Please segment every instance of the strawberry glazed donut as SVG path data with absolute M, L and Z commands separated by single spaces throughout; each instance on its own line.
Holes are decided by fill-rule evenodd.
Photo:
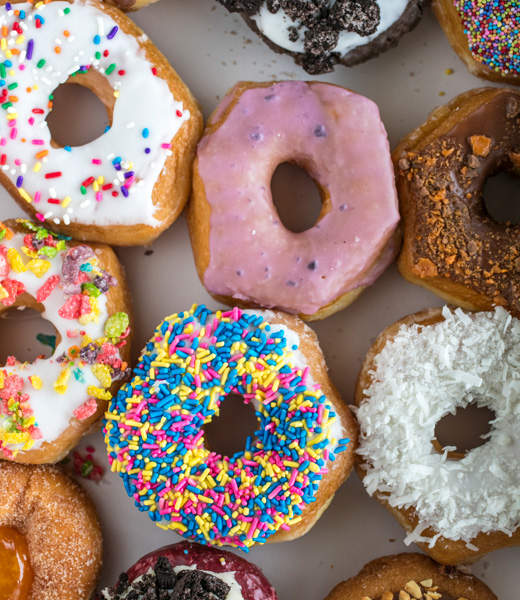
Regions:
M 397 198 L 387 136 L 376 105 L 368 99 L 336 85 L 313 82 L 286 81 L 271 83 L 241 82 L 231 89 L 211 117 L 199 146 L 194 169 L 193 195 L 188 216 L 193 249 L 199 275 L 208 291 L 219 301 L 249 307 L 277 308 L 309 320 L 324 318 L 348 305 L 383 272 L 395 255 L 399 239 L 396 229 L 399 219 Z M 304 169 L 316 183 L 322 199 L 322 208 L 317 224 L 303 233 L 294 233 L 283 227 L 273 202 L 270 184 L 275 168 L 286 161 Z
M 143 32 L 115 7 L 93 0 L 75 2 L 59 1 L 0 5 L 0 103 L 4 110 L 0 125 L 0 182 L 26 212 L 49 228 L 83 241 L 105 242 L 114 245 L 137 245 L 151 242 L 176 219 L 187 201 L 191 185 L 191 171 L 196 145 L 202 129 L 201 117 L 195 100 L 180 78 Z M 53 93 L 60 85 L 72 83 L 89 88 L 105 106 L 110 125 L 100 137 L 85 145 L 60 147 L 53 138 L 46 120 L 52 108 Z

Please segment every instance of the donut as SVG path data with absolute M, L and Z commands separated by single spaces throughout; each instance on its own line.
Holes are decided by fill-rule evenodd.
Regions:
M 0 70 L 0 99 L 5 118 L 0 123 L 0 182 L 27 213 L 51 229 L 82 240 L 122 245 L 150 244 L 180 214 L 187 200 L 191 184 L 191 170 L 196 144 L 202 130 L 201 116 L 195 100 L 173 69 L 141 30 L 116 8 L 100 1 L 65 2 L 4 4 L 0 9 L 0 54 L 3 60 Z M 89 88 L 106 107 L 110 125 L 99 138 L 86 145 L 58 147 L 45 121 L 52 108 L 52 96 L 58 85 L 71 82 Z
M 403 246 L 398 262 L 399 271 L 409 281 L 429 289 L 449 302 L 471 310 L 490 310 L 496 305 L 506 306 L 518 317 L 520 309 L 520 226 L 495 222 L 486 211 L 483 200 L 483 188 L 488 178 L 502 172 L 516 174 L 520 166 L 520 93 L 509 89 L 485 88 L 464 93 L 448 104 L 435 110 L 423 125 L 412 132 L 400 142 L 393 155 L 397 174 L 397 185 L 404 230 Z
M 406 543 L 415 542 L 437 562 L 450 565 L 473 562 L 493 550 L 520 544 L 520 460 L 517 437 L 520 425 L 520 402 L 518 392 L 520 384 L 520 321 L 499 306 L 495 311 L 468 313 L 459 308 L 453 310 L 431 309 L 406 317 L 386 329 L 378 338 L 365 358 L 356 388 L 357 416 L 361 430 L 358 454 L 360 469 L 367 491 L 389 509 L 408 533 Z M 472 403 L 490 409 L 495 414 L 486 443 L 463 454 L 452 453 L 452 447 L 442 448 L 435 439 L 435 426 L 445 416 Z
M 395 46 L 403 35 L 415 27 L 421 18 L 428 0 L 330 0 L 276 0 L 216 0 L 231 12 L 239 12 L 253 31 L 276 52 L 288 54 L 311 75 L 316 75 L 331 72 L 338 63 L 348 66 L 359 64 L 384 52 Z
M 326 366 L 314 333 L 295 317 L 273 312 L 242 311 L 238 308 L 214 314 L 203 305 L 194 305 L 190 310 L 166 318 L 158 327 L 142 353 L 131 380 L 113 400 L 106 415 L 105 434 L 111 468 L 123 478 L 126 490 L 140 511 L 145 511 L 158 526 L 207 545 L 231 545 L 246 550 L 257 542 L 293 540 L 307 532 L 332 500 L 332 496 L 351 471 L 357 436 L 355 420 L 326 375 Z M 219 407 L 228 394 L 240 394 L 246 404 L 253 402 L 260 429 L 247 438 L 246 447 L 232 456 L 223 456 L 208 449 L 205 443 L 203 427 L 219 414 Z
M 432 0 L 432 8 L 444 31 L 452 47 L 473 75 L 490 80 L 517 85 L 520 84 L 520 58 L 518 38 L 518 29 L 520 25 L 520 7 L 516 1 L 500 2 L 493 0 Z
M 453 600 L 498 600 L 495 594 L 480 580 L 453 567 L 441 566 L 422 554 L 403 553 L 398 555 L 379 558 L 370 562 L 362 568 L 358 575 L 337 585 L 325 600 L 389 600 L 398 599 Z
M 22 465 L 0 460 L 0 584 L 1 598 L 21 600 L 84 600 L 92 596 L 101 568 L 102 558 L 102 537 L 97 512 L 90 498 L 84 490 L 57 467 Z
M 396 229 L 399 219 L 393 172 L 386 133 L 375 103 L 339 86 L 315 82 L 286 81 L 271 83 L 241 82 L 231 89 L 209 120 L 198 149 L 194 169 L 193 193 L 188 212 L 188 221 L 197 270 L 205 287 L 218 301 L 248 307 L 277 308 L 309 320 L 324 318 L 348 305 L 384 271 L 397 251 L 399 239 Z M 317 224 L 303 233 L 294 233 L 283 227 L 273 203 L 270 182 L 276 167 L 285 161 L 303 168 L 317 185 L 322 199 L 322 208 Z
M 158 592 L 157 597 L 161 598 L 160 591 L 166 590 L 170 594 L 167 598 L 193 598 L 217 600 L 277 600 L 276 592 L 260 569 L 243 558 L 226 551 L 184 541 L 179 543 L 164 547 L 150 553 L 140 559 L 127 572 L 122 573 L 116 586 L 102 591 L 101 600 L 117 600 L 126 598 L 126 594 L 134 590 L 141 594 Z
M 56 347 L 51 358 L 38 358 L 32 363 L 20 362 L 12 355 L 0 370 L 0 457 L 27 463 L 47 463 L 60 461 L 103 414 L 109 400 L 121 384 L 121 380 L 128 374 L 130 320 L 128 315 L 130 308 L 124 273 L 113 251 L 106 246 L 81 244 L 70 241 L 27 220 L 19 220 L 0 223 L 0 317 L 10 309 L 35 309 L 56 328 Z

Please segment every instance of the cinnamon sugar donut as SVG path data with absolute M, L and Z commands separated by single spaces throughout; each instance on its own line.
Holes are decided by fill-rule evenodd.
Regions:
M 362 568 L 358 575 L 337 585 L 325 600 L 391 600 L 395 599 L 454 600 L 498 600 L 496 596 L 482 581 L 471 575 L 463 573 L 455 568 L 441 566 L 422 554 L 403 553 L 398 555 L 379 558 L 370 562 Z
M 90 498 L 82 488 L 56 467 L 44 466 L 36 467 L 0 461 L 0 589 L 4 597 L 22 600 L 86 600 L 92 596 L 101 567 L 102 543 L 101 532 L 96 510 Z

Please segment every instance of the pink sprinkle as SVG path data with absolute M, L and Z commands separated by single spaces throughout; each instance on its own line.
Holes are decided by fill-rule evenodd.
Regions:
M 92 163 L 98 165 L 102 163 L 103 162 L 99 159 L 92 159 Z
M 19 70 L 21 71 L 25 70 L 25 66 L 26 65 L 22 64 L 20 65 L 19 66 Z
M 17 135 L 17 131 L 16 127 L 11 128 L 10 137 L 12 139 L 15 139 Z
M 6 138 L 3 138 L 3 136 L 0 140 L 0 144 L 1 146 L 5 146 L 7 142 Z
M 15 159 L 14 163 L 18 166 L 22 164 L 21 160 L 19 159 Z
M 38 190 L 35 194 L 34 198 L 34 202 L 37 203 L 39 203 L 41 198 L 41 192 L 39 191 Z
M 36 213 L 36 217 L 39 221 L 44 222 L 45 220 L 44 216 L 42 214 L 38 213 Z
M 32 142 L 33 145 L 44 145 L 44 140 L 40 139 L 33 139 Z
M 96 192 L 95 197 L 97 202 L 101 202 L 102 200 L 102 193 L 103 192 L 100 191 Z
M 34 123 L 34 118 L 32 117 L 31 116 L 28 120 L 29 125 L 31 125 L 31 127 Z
M 161 147 L 165 149 L 169 149 L 171 148 L 171 144 L 169 143 L 164 143 L 160 145 L 162 146 Z

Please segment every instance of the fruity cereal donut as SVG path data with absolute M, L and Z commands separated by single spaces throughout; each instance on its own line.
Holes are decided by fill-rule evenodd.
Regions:
M 195 146 L 202 129 L 201 117 L 194 99 L 179 77 L 142 31 L 115 7 L 93 0 L 86 1 L 6 4 L 0 7 L 0 98 L 5 117 L 0 120 L 0 181 L 25 211 L 49 228 L 81 240 L 104 242 L 116 245 L 132 245 L 150 243 L 180 214 L 188 198 Z M 91 143 L 75 147 L 59 147 L 52 138 L 46 119 L 53 105 L 49 100 L 57 86 L 73 82 L 91 89 L 106 106 L 110 124 L 105 133 Z
M 321 319 L 347 306 L 385 270 L 397 251 L 398 237 L 396 230 L 399 220 L 396 192 L 387 136 L 376 105 L 368 99 L 336 85 L 313 82 L 286 81 L 271 83 L 241 82 L 231 89 L 211 117 L 198 148 L 194 171 L 193 194 L 188 213 L 188 221 L 197 269 L 204 286 L 218 301 L 250 307 L 261 306 L 298 314 L 306 320 Z M 322 209 L 317 223 L 304 233 L 294 233 L 283 227 L 273 202 L 270 183 L 276 167 L 285 162 L 297 164 L 314 179 L 322 197 Z
M 165 318 L 143 351 L 132 380 L 114 399 L 106 416 L 106 438 L 111 466 L 123 478 L 127 492 L 160 528 L 169 529 L 208 545 L 232 545 L 246 550 L 255 543 L 294 539 L 308 531 L 330 502 L 336 490 L 351 471 L 357 430 L 353 416 L 342 402 L 326 374 L 326 367 L 314 333 L 297 318 L 280 313 L 233 310 L 213 314 L 203 306 L 194 306 L 191 310 Z M 245 449 L 228 458 L 206 448 L 203 427 L 219 414 L 219 407 L 228 394 L 238 394 L 255 407 L 260 427 L 253 438 L 248 436 Z
M 0 372 L 0 456 L 20 462 L 35 463 L 56 462 L 64 456 L 104 413 L 107 401 L 118 388 L 127 371 L 129 324 L 129 300 L 123 271 L 112 250 L 106 246 L 96 245 L 88 246 L 66 240 L 26 220 L 17 220 L 0 225 L 0 315 L 11 308 L 30 308 L 39 311 L 55 328 L 57 333 L 56 348 L 51 358 L 38 358 L 32 363 L 22 363 L 10 356 Z
M 520 26 L 520 4 L 515 0 L 504 1 L 490 0 L 432 0 L 432 7 L 451 45 L 473 75 L 490 80 L 520 85 L 520 44 L 518 33 Z

